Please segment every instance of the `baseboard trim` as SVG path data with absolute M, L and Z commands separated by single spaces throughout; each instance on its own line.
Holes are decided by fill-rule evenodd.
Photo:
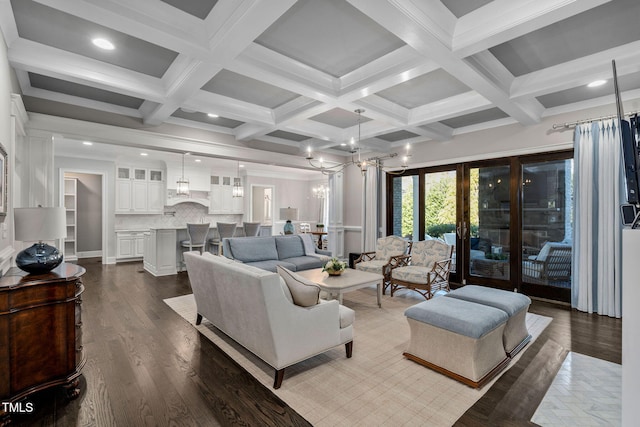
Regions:
M 97 250 L 95 251 L 89 251 L 77 252 L 77 258 L 87 258 L 102 257 L 102 250 Z

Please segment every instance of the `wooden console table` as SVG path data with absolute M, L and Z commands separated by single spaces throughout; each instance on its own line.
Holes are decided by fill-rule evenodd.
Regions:
M 82 267 L 72 264 L 64 263 L 48 273 L 39 275 L 29 274 L 17 268 L 11 268 L 6 275 L 0 278 L 0 402 L 16 402 L 34 393 L 49 387 L 61 385 L 65 387 L 69 400 L 80 396 L 79 381 L 80 372 L 85 362 L 82 345 L 81 295 L 84 290 L 81 277 L 87 271 Z M 0 409 L 0 425 L 7 423 L 11 414 L 4 404 Z

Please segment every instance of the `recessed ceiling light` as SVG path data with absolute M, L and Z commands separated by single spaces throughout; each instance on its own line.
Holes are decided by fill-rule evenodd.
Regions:
M 244 168 L 246 166 L 243 164 L 239 164 L 240 169 L 241 168 Z
M 347 144 L 343 142 L 343 143 L 340 144 L 340 146 L 346 146 Z
M 607 81 L 608 80 L 597 80 L 592 82 L 587 85 L 590 88 L 592 88 L 604 85 Z
M 95 38 L 91 40 L 93 44 L 98 47 L 105 50 L 114 50 L 115 48 L 114 44 L 108 40 L 103 38 Z
M 93 145 L 93 143 L 89 141 L 83 141 L 83 145 L 89 146 Z
M 201 159 L 195 159 L 195 162 L 201 162 Z
M 219 116 L 219 115 L 212 113 L 208 113 L 207 116 L 211 118 L 218 118 Z
M 142 156 L 148 156 L 148 153 L 143 152 L 139 154 Z

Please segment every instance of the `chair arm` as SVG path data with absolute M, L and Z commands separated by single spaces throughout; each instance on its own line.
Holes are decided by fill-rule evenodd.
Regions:
M 545 261 L 541 261 L 536 259 L 527 259 L 522 264 L 522 272 L 523 276 L 528 276 L 533 277 L 537 275 L 541 277 L 544 273 L 544 267 Z
M 394 256 L 390 258 L 391 269 L 397 268 L 398 267 L 402 267 L 410 265 L 411 257 L 410 255 L 404 255 Z
M 370 261 L 374 259 L 375 259 L 375 254 L 376 254 L 375 250 L 370 252 L 366 252 L 362 253 L 361 254 L 353 263 L 354 267 L 358 262 Z
M 400 255 L 396 256 L 391 256 L 389 262 L 384 266 L 390 268 L 388 269 L 393 269 L 401 266 L 405 266 L 409 264 L 410 256 L 408 255 Z

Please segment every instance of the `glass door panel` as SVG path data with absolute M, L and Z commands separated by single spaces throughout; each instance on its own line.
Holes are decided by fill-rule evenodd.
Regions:
M 458 269 L 456 264 L 457 254 L 456 223 L 457 225 L 457 174 L 456 170 L 427 173 L 424 175 L 425 213 L 425 232 L 424 239 L 439 239 L 454 247 L 451 273 L 455 273 Z
M 418 175 L 412 176 L 395 176 L 392 181 L 393 189 L 393 209 L 392 213 L 393 235 L 404 237 L 408 240 L 418 240 L 419 233 L 418 208 Z
M 469 233 L 469 272 L 471 276 L 502 280 L 510 280 L 511 276 L 510 265 L 510 240 L 511 206 L 510 167 L 506 165 L 474 168 L 470 168 L 470 182 L 468 230 L 464 230 Z
M 545 286 L 571 289 L 571 267 L 573 214 L 572 210 L 573 186 L 573 159 L 564 160 L 557 160 L 522 164 L 522 282 Z

